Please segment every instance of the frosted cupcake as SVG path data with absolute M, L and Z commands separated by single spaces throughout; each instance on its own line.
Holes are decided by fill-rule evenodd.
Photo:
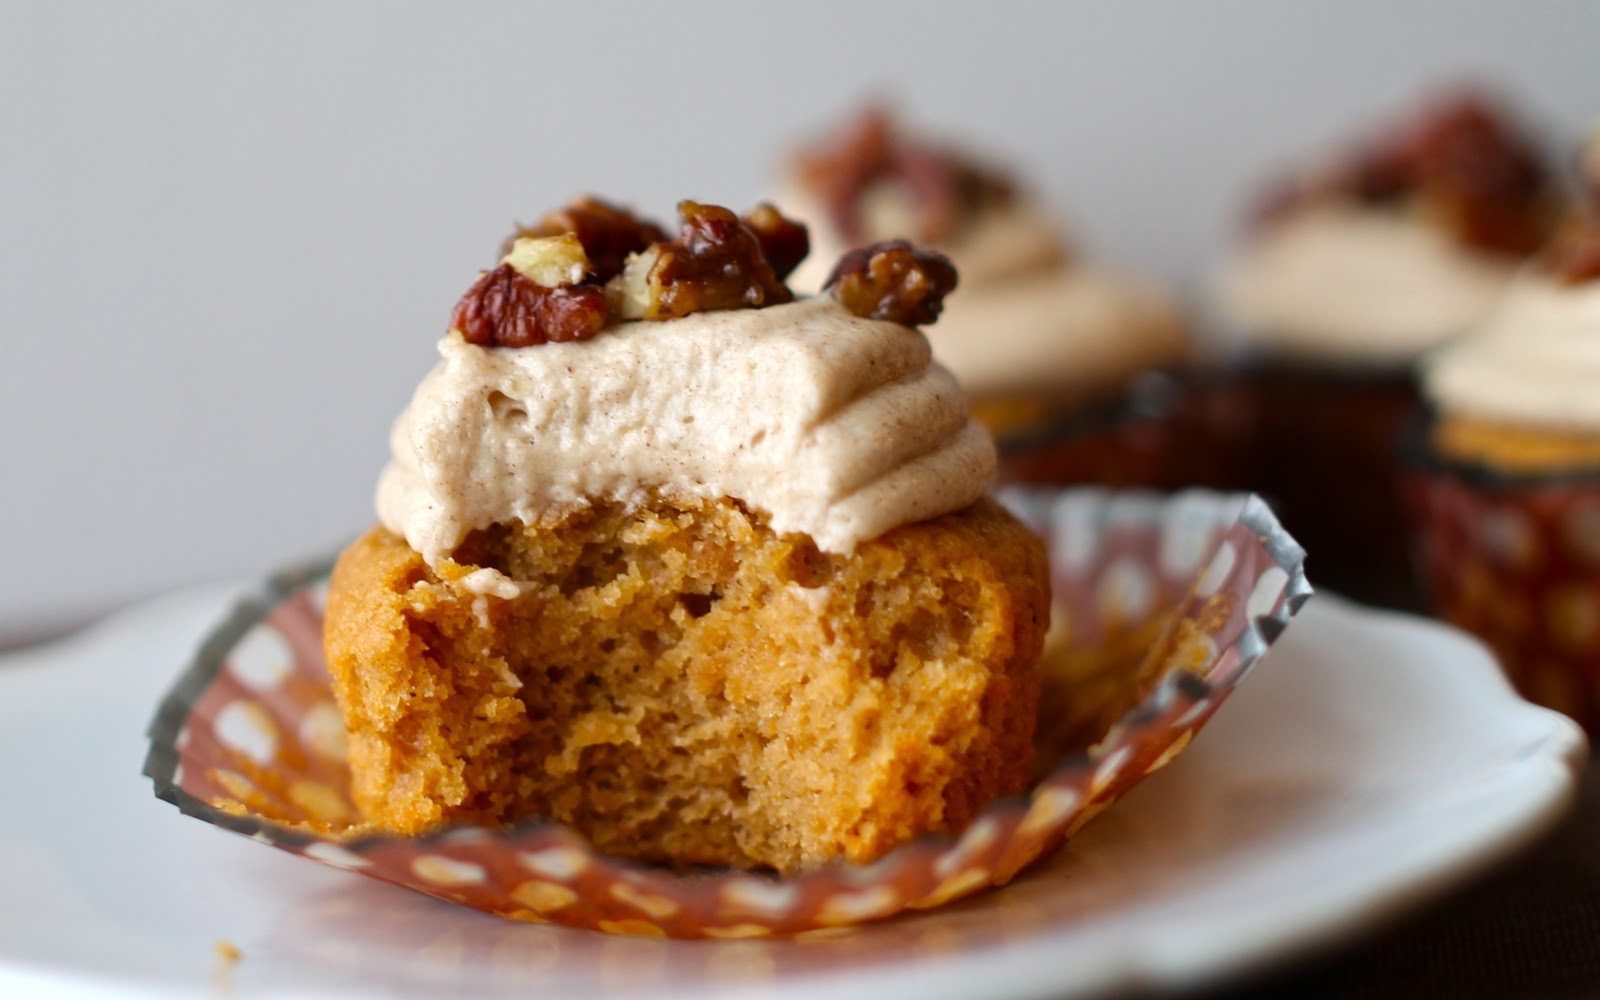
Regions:
M 956 374 L 973 400 L 975 413 L 1004 437 L 1053 415 L 1076 410 L 1118 393 L 1139 371 L 1175 364 L 1186 356 L 1189 341 L 1175 308 L 1158 290 L 1136 279 L 1095 266 L 1073 250 L 1055 217 L 1002 173 L 964 153 L 900 131 L 882 110 L 871 106 L 837 132 L 797 154 L 788 168 L 777 200 L 781 208 L 809 223 L 815 254 L 793 280 L 799 289 L 820 288 L 829 262 L 851 247 L 902 237 L 935 248 L 952 260 L 961 274 L 962 294 L 951 299 L 931 337 L 936 357 Z
M 1422 353 L 1467 331 L 1499 300 L 1518 265 L 1547 237 L 1557 201 L 1551 176 L 1535 147 L 1506 114 L 1480 95 L 1458 93 L 1427 104 L 1356 148 L 1348 157 L 1297 176 L 1263 201 L 1251 229 L 1220 277 L 1215 296 L 1227 331 L 1239 347 L 1244 374 L 1239 379 L 1254 408 L 1249 486 L 1268 494 L 1311 554 L 1310 572 L 1318 582 L 1376 602 L 1410 603 L 1403 508 L 1392 450 L 1397 431 L 1419 405 L 1412 365 Z
M 868 862 L 922 834 L 960 831 L 990 800 L 1026 787 L 1041 680 L 1036 664 L 1048 619 L 1049 584 L 1041 542 L 987 495 L 995 467 L 994 446 L 921 333 L 957 279 L 947 260 L 901 244 L 867 248 L 841 259 L 824 294 L 796 301 L 782 280 L 805 249 L 804 232 L 766 206 L 741 219 L 724 208 L 683 202 L 678 236 L 591 199 L 515 239 L 499 266 L 483 274 L 457 306 L 436 365 L 397 422 L 376 499 L 380 523 L 342 554 L 329 585 L 326 654 L 347 729 L 354 800 L 373 829 L 413 835 L 454 823 L 499 826 L 537 817 L 566 824 L 605 852 L 645 861 L 794 870 L 842 860 Z
M 1587 208 L 1574 216 L 1540 260 L 1515 282 L 1498 309 L 1472 336 L 1440 351 L 1425 367 L 1425 391 L 1436 412 L 1428 433 L 1426 472 L 1415 485 L 1421 562 L 1432 597 L 1441 615 L 1483 637 L 1497 652 L 1514 683 L 1529 697 L 1572 715 L 1596 733 L 1600 728 L 1600 194 L 1597 190 Z

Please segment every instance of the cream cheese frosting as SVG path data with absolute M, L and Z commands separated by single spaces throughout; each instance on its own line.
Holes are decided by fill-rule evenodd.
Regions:
M 1175 307 L 1156 289 L 1138 281 L 1073 259 L 1057 225 L 1038 204 L 1020 198 L 982 210 L 965 227 L 935 248 L 952 260 L 959 274 L 959 294 L 951 296 L 930 335 L 937 360 L 951 369 L 974 398 L 985 399 L 1015 393 L 1067 393 L 1098 389 L 1147 368 L 1181 359 L 1189 343 Z M 820 203 L 794 183 L 789 185 L 777 204 L 811 224 L 813 252 L 790 280 L 794 288 L 819 289 L 840 255 L 849 249 L 830 225 Z M 915 211 L 900 187 L 880 184 L 863 199 L 864 242 L 916 235 Z
M 535 523 L 541 515 L 593 501 L 642 502 L 652 493 L 735 498 L 766 514 L 774 531 L 808 533 L 824 551 L 843 553 L 895 527 L 961 509 L 986 493 L 997 463 L 989 434 L 969 418 L 964 394 L 950 372 L 933 362 L 926 337 L 904 326 L 855 317 L 827 296 L 760 309 L 705 312 L 670 321 L 625 323 L 588 340 L 514 349 L 473 347 L 452 331 L 439 345 L 441 360 L 424 379 L 391 431 L 392 459 L 380 477 L 376 500 L 380 521 L 436 567 L 473 530 L 501 522 Z
M 1515 265 L 1463 246 L 1435 227 L 1398 211 L 1343 203 L 1304 207 L 1263 230 L 1244 245 L 1219 278 L 1218 303 L 1228 320 L 1256 342 L 1286 355 L 1361 364 L 1403 365 L 1428 349 L 1466 331 L 1485 316 L 1504 291 Z
M 1569 285 L 1532 270 L 1519 277 L 1492 316 L 1471 335 L 1436 352 L 1425 365 L 1424 388 L 1429 398 L 1442 411 L 1494 422 L 1548 430 L 1600 433 L 1600 281 Z

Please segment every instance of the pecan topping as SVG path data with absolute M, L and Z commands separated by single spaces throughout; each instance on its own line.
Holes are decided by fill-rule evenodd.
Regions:
M 745 224 L 755 235 L 776 277 L 781 281 L 787 278 L 808 254 L 810 249 L 809 235 L 805 225 L 787 218 L 771 203 L 763 202 L 742 217 Z
M 862 205 L 867 193 L 880 184 L 900 184 L 910 193 L 918 216 L 912 236 L 927 243 L 943 241 L 980 210 L 992 204 L 1003 204 L 1015 196 L 1011 182 L 997 172 L 979 165 L 948 149 L 915 141 L 898 134 L 882 107 L 869 106 L 840 132 L 799 157 L 800 180 L 820 196 L 836 229 L 848 243 L 865 239 Z
M 623 318 L 672 319 L 703 311 L 765 306 L 789 302 L 794 298 L 765 255 L 762 241 L 753 229 L 727 208 L 687 201 L 678 203 L 681 225 L 677 241 L 657 243 L 629 260 L 622 274 L 610 286 L 613 307 Z
M 672 319 L 700 311 L 765 306 L 792 301 L 793 296 L 782 280 L 808 252 L 807 230 L 768 204 L 760 205 L 743 220 L 724 207 L 680 202 L 681 229 L 677 240 L 670 241 L 662 229 L 617 207 L 587 196 L 548 216 L 535 227 L 523 227 L 503 248 L 501 265 L 482 275 L 453 310 L 451 325 L 471 343 L 483 346 L 519 347 L 591 338 L 614 319 Z
M 1340 197 L 1370 204 L 1404 204 L 1414 208 L 1464 244 L 1487 251 L 1522 256 L 1534 251 L 1549 233 L 1555 199 L 1553 181 L 1537 151 L 1498 108 L 1481 95 L 1462 92 L 1438 100 L 1363 146 L 1349 160 L 1323 175 L 1276 191 L 1257 217 L 1268 221 L 1308 203 Z
M 529 227 L 518 225 L 516 232 L 501 247 L 502 256 L 509 254 L 516 241 L 523 238 L 556 236 L 566 233 L 575 234 L 587 255 L 589 262 L 589 277 L 601 285 L 621 272 L 628 256 L 669 238 L 661 228 L 623 208 L 590 196 L 583 196 L 563 208 L 548 214 L 536 225 Z
M 524 347 L 548 342 L 587 339 L 600 331 L 608 320 L 604 290 L 592 285 L 564 285 L 556 287 L 539 286 L 507 262 L 482 275 L 457 304 L 451 318 L 451 328 L 459 330 L 468 342 L 482 346 Z
M 851 312 L 858 316 L 915 326 L 934 323 L 942 310 L 944 297 L 957 286 L 957 272 L 951 262 L 940 254 L 921 250 L 902 240 L 894 240 L 852 250 L 841 258 L 823 287 Z

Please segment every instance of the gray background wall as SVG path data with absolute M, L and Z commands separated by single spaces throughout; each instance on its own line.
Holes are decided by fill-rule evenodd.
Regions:
M 1042 3 L 677 3 L 435 4 L 0 3 L 0 641 L 36 634 L 177 583 L 257 573 L 337 545 L 366 525 L 389 422 L 430 360 L 450 307 L 509 227 L 584 190 L 602 191 L 664 216 L 681 195 L 745 205 L 761 197 L 781 151 L 876 93 L 894 97 L 916 122 L 996 150 L 1054 206 L 1092 252 L 1192 287 L 1222 246 L 1243 194 L 1275 165 L 1328 144 L 1430 84 L 1473 76 L 1496 81 L 1556 134 L 1575 135 L 1600 109 L 1600 7 L 1584 2 Z

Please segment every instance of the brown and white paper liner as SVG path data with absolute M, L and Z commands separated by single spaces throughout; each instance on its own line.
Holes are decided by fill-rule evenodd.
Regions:
M 1010 490 L 1001 498 L 1048 542 L 1057 622 L 1047 667 L 1053 683 L 1106 691 L 1105 697 L 1047 699 L 1046 705 L 1089 704 L 1087 717 L 1041 718 L 1042 750 L 1056 761 L 1026 795 L 994 801 L 960 836 L 921 837 L 870 865 L 837 864 L 783 878 L 756 873 L 664 869 L 602 855 L 573 831 L 534 820 L 508 829 L 446 828 L 420 837 L 358 835 L 343 752 L 343 731 L 322 657 L 321 618 L 327 564 L 278 575 L 242 602 L 210 636 L 157 711 L 145 768 L 158 796 L 195 817 L 298 855 L 502 916 L 622 933 L 677 937 L 736 938 L 798 934 L 849 925 L 941 904 L 1005 882 L 1061 844 L 1128 789 L 1179 754 L 1289 622 L 1310 591 L 1302 570 L 1303 553 L 1259 498 L 1194 491 L 1172 497 L 1087 490 Z M 1138 684 L 1105 684 L 1107 672 L 1139 669 Z
M 1600 734 L 1600 474 L 1505 475 L 1481 466 L 1422 460 L 1408 485 L 1416 523 L 1415 544 L 1418 566 L 1436 613 L 1479 638 L 1494 650 L 1514 687 L 1530 700 L 1569 715 L 1593 735 Z

